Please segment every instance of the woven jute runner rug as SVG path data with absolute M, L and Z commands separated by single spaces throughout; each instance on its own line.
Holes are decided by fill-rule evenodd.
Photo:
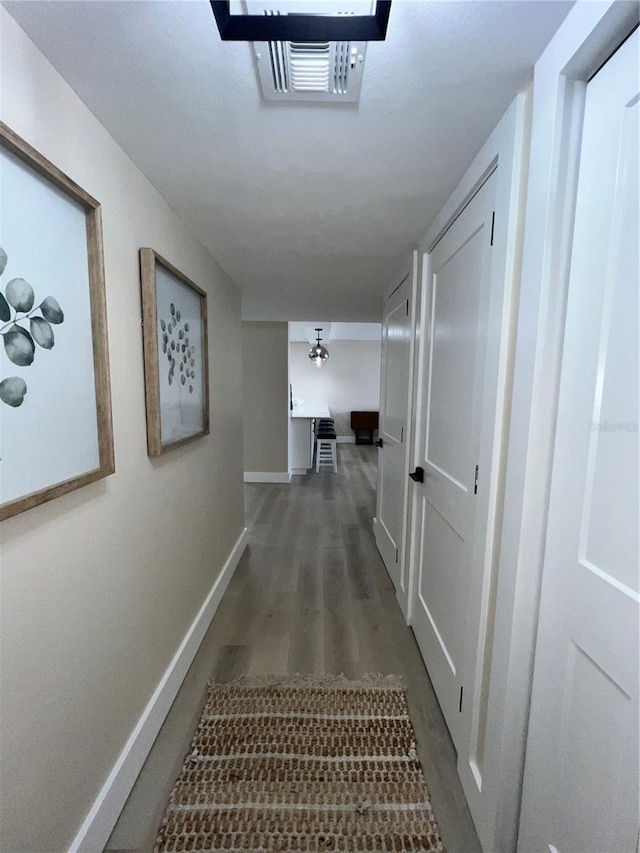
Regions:
M 205 707 L 185 763 L 173 790 L 157 838 L 156 853 L 179 851 L 314 851 L 444 851 L 416 751 L 404 690 L 398 678 L 390 676 L 365 676 L 358 683 L 339 678 L 296 677 L 245 679 L 226 685 L 210 685 Z

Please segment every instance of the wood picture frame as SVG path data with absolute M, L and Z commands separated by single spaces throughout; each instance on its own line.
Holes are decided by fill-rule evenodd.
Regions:
M 4 346 L 0 346 L 0 522 L 111 474 L 115 471 L 111 403 L 101 211 L 100 203 L 5 124 L 0 121 L 0 170 L 2 177 L 0 232 L 0 332 Z
M 147 426 L 147 443 L 149 456 L 156 457 L 209 434 L 208 320 L 206 292 L 150 247 L 140 248 L 140 261 Z

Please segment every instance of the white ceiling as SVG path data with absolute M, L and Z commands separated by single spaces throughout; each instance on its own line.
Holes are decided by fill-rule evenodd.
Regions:
M 294 342 L 307 342 L 311 344 L 315 344 L 317 335 L 316 328 L 321 327 L 321 338 L 324 343 L 337 340 L 354 341 L 381 341 L 381 323 L 308 321 L 306 322 L 289 322 L 289 341 Z
M 301 320 L 309 316 L 346 321 L 378 321 L 382 294 L 411 247 L 421 236 L 518 90 L 528 81 L 532 65 L 573 4 L 556 0 L 393 0 L 387 41 L 368 45 L 361 101 L 358 107 L 262 103 L 249 44 L 220 42 L 208 0 L 43 2 L 11 2 L 6 8 L 242 289 L 244 319 Z

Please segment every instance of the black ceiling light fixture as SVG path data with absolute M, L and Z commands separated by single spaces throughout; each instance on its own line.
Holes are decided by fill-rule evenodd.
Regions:
M 334 15 L 321 11 L 322 3 L 318 4 L 320 10 L 316 14 L 302 13 L 274 14 L 232 14 L 230 10 L 230 0 L 210 0 L 211 5 L 222 40 L 257 42 L 283 41 L 287 42 L 306 43 L 345 41 L 385 41 L 391 4 L 391 0 L 377 0 L 374 13 L 369 15 Z
M 321 368 L 329 357 L 329 351 L 321 343 L 320 332 L 324 329 L 320 328 L 316 328 L 317 336 L 317 341 L 316 345 L 311 347 L 308 356 L 314 366 Z

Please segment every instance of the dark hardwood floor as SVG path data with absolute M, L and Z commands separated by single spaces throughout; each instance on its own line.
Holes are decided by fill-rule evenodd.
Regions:
M 250 529 L 250 542 L 109 841 L 106 851 L 151 851 L 168 796 L 181 766 L 200 713 L 208 678 L 225 683 L 241 675 L 297 672 L 354 676 L 371 671 L 403 675 L 408 689 L 408 702 L 434 810 L 448 853 L 478 853 L 480 847 L 455 769 L 456 755 L 411 630 L 405 624 L 390 580 L 376 548 L 372 531 L 376 489 L 376 450 L 369 446 L 341 444 L 337 475 L 327 470 L 293 478 L 291 485 L 246 485 L 246 522 Z

